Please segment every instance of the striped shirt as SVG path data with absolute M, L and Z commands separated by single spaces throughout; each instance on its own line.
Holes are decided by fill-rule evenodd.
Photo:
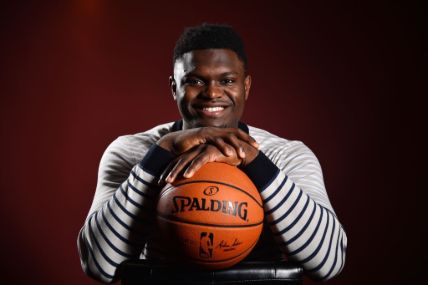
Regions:
M 286 140 L 261 129 L 241 124 L 241 128 L 247 131 L 260 145 L 259 155 L 248 165 L 242 168 L 258 188 L 264 203 L 265 223 L 263 234 L 252 256 L 259 258 L 257 249 L 271 257 L 281 255 L 300 264 L 309 277 L 319 280 L 327 280 L 337 275 L 344 267 L 347 239 L 344 229 L 337 218 L 326 193 L 320 164 L 311 150 L 300 141 Z M 104 153 L 100 162 L 97 185 L 92 205 L 85 222 L 78 236 L 78 247 L 83 270 L 90 276 L 105 283 L 111 283 L 120 278 L 117 273 L 118 266 L 125 260 L 141 258 L 155 260 L 168 260 L 167 256 L 159 244 L 159 238 L 153 229 L 155 224 L 154 203 L 156 194 L 160 191 L 158 181 L 162 172 L 175 156 L 155 144 L 164 135 L 177 129 L 177 123 L 168 123 L 156 127 L 148 131 L 132 135 L 121 136 L 111 143 Z

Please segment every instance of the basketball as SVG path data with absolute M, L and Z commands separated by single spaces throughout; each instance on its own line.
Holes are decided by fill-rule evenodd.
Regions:
M 205 165 L 195 173 L 193 177 L 175 181 L 173 185 L 169 184 L 160 192 L 157 207 L 157 223 L 161 234 L 164 238 L 165 248 L 177 258 L 187 264 L 191 264 L 201 268 L 213 270 L 228 268 L 243 260 L 251 251 L 256 244 L 262 231 L 264 214 L 262 202 L 259 192 L 250 179 L 239 168 L 223 163 L 212 162 Z

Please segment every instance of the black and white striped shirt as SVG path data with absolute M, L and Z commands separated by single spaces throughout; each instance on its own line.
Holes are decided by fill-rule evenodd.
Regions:
M 78 238 L 78 245 L 82 266 L 85 272 L 92 277 L 103 282 L 109 283 L 117 280 L 117 268 L 124 260 L 140 258 L 162 260 L 167 258 L 162 251 L 156 231 L 152 231 L 154 222 L 154 198 L 160 190 L 157 183 L 160 175 L 166 166 L 174 157 L 171 153 L 157 146 L 156 142 L 164 135 L 177 129 L 178 123 L 168 123 L 156 127 L 146 132 L 119 137 L 108 146 L 100 162 L 96 192 L 89 213 Z M 283 139 L 264 130 L 242 124 L 241 128 L 245 129 L 260 145 L 259 155 L 243 169 L 260 191 L 263 200 L 266 220 L 265 227 L 275 242 L 275 251 L 301 264 L 307 274 L 316 279 L 327 280 L 338 274 L 344 266 L 347 243 L 347 237 L 331 205 L 325 189 L 321 168 L 317 159 L 311 150 L 301 142 Z M 260 244 L 260 248 L 272 246 Z M 262 252 L 272 252 L 267 249 Z

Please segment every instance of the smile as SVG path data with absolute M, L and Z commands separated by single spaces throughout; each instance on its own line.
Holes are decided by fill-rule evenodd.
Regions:
M 216 112 L 223 111 L 224 109 L 224 107 L 206 107 L 202 108 L 203 111 L 211 113 Z
M 210 118 L 218 118 L 223 116 L 225 111 L 227 108 L 227 106 L 200 106 L 196 108 L 196 109 L 200 116 Z

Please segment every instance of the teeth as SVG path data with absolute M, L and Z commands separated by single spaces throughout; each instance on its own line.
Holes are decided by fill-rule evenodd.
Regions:
M 204 107 L 203 110 L 205 111 L 212 112 L 216 112 L 224 110 L 224 107 Z

